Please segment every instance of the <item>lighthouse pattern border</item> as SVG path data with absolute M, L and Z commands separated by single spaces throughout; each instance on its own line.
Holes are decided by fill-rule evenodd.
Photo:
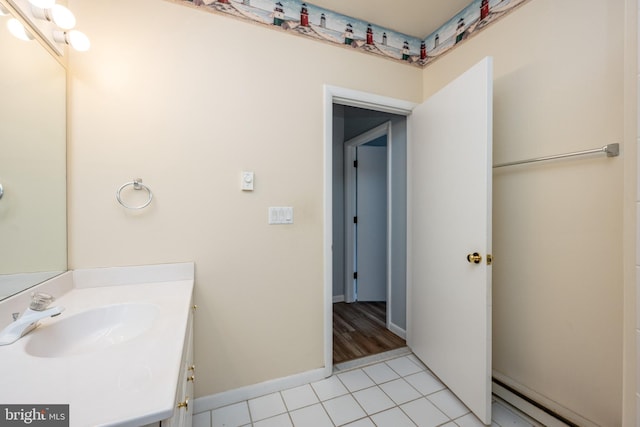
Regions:
M 529 0 L 473 0 L 469 5 L 424 39 L 411 36 L 351 17 L 347 16 L 297 0 L 170 0 L 179 3 L 185 3 L 211 12 L 224 14 L 287 31 L 299 35 L 323 41 L 410 64 L 423 67 L 429 64 L 490 24 Z

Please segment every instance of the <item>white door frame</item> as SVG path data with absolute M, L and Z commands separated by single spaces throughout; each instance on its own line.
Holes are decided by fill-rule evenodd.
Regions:
M 387 140 L 387 178 L 386 182 L 387 188 L 387 225 L 386 253 L 387 273 L 386 281 L 387 305 L 387 329 L 390 323 L 391 289 L 390 291 L 391 259 L 390 255 L 391 249 L 391 208 L 390 204 L 392 187 L 391 186 L 392 167 L 391 160 L 391 122 L 388 121 L 349 140 L 344 143 L 345 211 L 344 219 L 345 223 L 345 288 L 344 292 L 345 302 L 350 303 L 355 301 L 355 291 L 353 275 L 354 267 L 354 260 L 353 256 L 355 248 L 354 223 L 352 219 L 356 214 L 355 194 L 357 170 L 352 166 L 356 158 L 356 149 L 360 146 L 385 135 Z
M 324 147 L 323 154 L 324 168 L 323 193 L 324 217 L 323 221 L 324 291 L 324 369 L 325 378 L 331 376 L 333 371 L 333 289 L 332 285 L 333 273 L 332 253 L 333 211 L 332 197 L 333 139 L 333 103 L 337 104 L 356 107 L 408 116 L 417 104 L 407 101 L 328 85 L 324 85 L 323 89 L 324 95 Z

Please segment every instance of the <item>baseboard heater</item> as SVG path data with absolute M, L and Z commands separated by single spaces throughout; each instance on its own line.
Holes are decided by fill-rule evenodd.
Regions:
M 566 426 L 573 427 L 582 427 L 571 421 L 549 408 L 525 395 L 502 381 L 492 376 L 493 388 L 493 393 L 532 418 L 546 426 L 551 427 L 562 427 Z

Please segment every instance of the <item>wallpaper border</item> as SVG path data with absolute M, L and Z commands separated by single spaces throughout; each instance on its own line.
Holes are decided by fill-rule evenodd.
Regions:
M 473 0 L 463 9 L 430 35 L 422 39 L 328 10 L 300 0 L 165 0 L 212 13 L 219 14 L 254 23 L 285 32 L 342 47 L 410 65 L 424 68 L 466 40 L 531 0 Z

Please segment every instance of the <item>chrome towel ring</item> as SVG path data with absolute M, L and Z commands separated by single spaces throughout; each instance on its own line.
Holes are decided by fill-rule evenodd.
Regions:
M 151 202 L 153 198 L 153 195 L 149 187 L 143 184 L 141 178 L 137 178 L 130 182 L 123 184 L 117 191 L 116 196 L 117 200 L 124 208 L 135 210 L 142 209 L 148 206 Z M 144 203 L 138 206 L 132 206 L 128 205 L 122 200 L 121 195 L 122 190 L 129 186 L 133 186 L 133 190 L 139 190 L 143 189 L 147 191 L 148 195 L 148 200 Z

